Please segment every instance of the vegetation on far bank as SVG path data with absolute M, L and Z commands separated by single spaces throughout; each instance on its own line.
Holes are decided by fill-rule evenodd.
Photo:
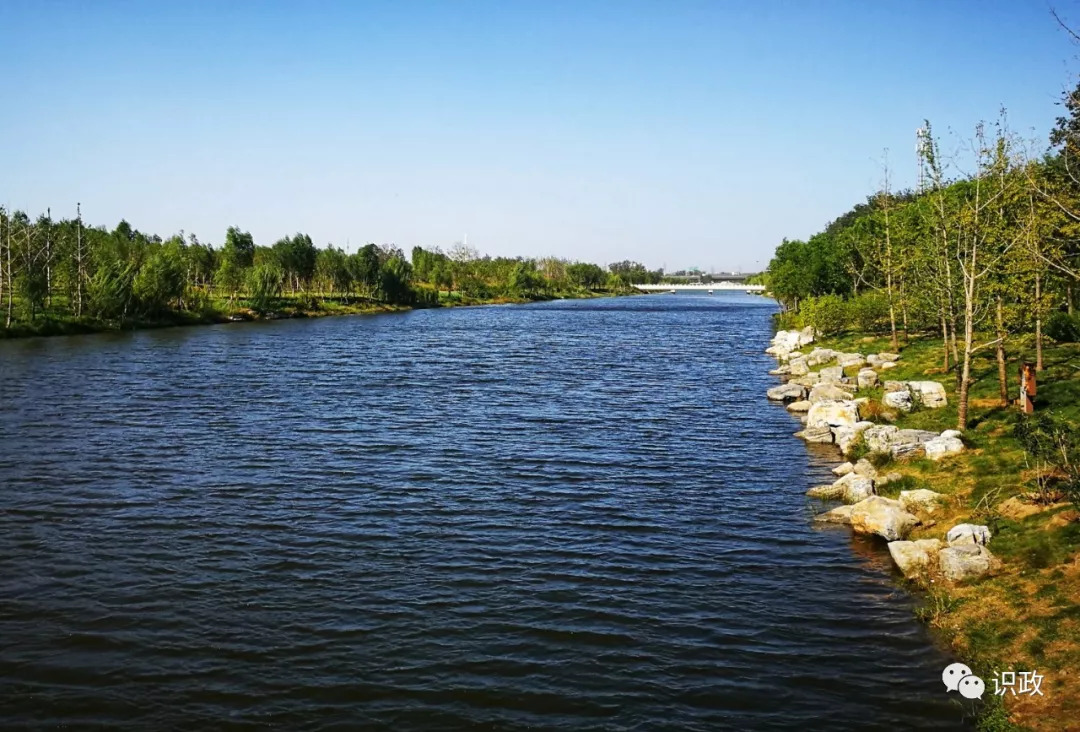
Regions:
M 408 257 L 397 247 L 369 244 L 350 254 L 330 244 L 319 249 L 305 233 L 283 238 L 269 246 L 257 246 L 251 234 L 230 226 L 220 247 L 180 233 L 167 238 L 138 231 L 122 220 L 113 230 L 84 226 L 81 216 L 56 222 L 47 214 L 33 220 L 23 212 L 0 211 L 0 336 L 46 335 L 239 320 L 375 312 L 405 308 L 511 302 L 628 293 L 636 283 L 657 281 L 660 274 L 628 260 L 607 266 L 549 258 L 533 259 L 483 256 L 466 246 L 456 246 L 449 252 L 415 246 Z

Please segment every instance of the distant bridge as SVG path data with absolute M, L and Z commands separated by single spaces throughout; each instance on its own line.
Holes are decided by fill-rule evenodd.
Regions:
M 685 284 L 639 284 L 633 285 L 636 289 L 647 292 L 673 292 L 688 291 L 713 293 L 715 291 L 725 291 L 764 292 L 766 288 L 762 285 L 752 285 L 726 281 L 721 282 Z

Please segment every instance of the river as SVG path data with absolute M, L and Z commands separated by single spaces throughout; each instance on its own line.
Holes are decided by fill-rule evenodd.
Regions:
M 496 729 L 501 730 L 956 729 L 962 715 L 939 681 L 945 657 L 912 615 L 913 599 L 895 585 L 884 547 L 841 528 L 815 529 L 804 490 L 826 477 L 837 456 L 790 437 L 799 426 L 781 407 L 767 403 L 771 300 L 729 292 L 712 296 L 665 295 L 185 328 L 0 342 L 0 715 L 10 726 L 107 726 L 131 729 Z

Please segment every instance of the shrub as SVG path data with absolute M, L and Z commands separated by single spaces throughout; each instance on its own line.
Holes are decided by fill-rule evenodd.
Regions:
M 1052 314 L 1047 320 L 1044 332 L 1047 336 L 1055 341 L 1063 343 L 1072 343 L 1080 341 L 1080 316 L 1074 315 L 1059 311 Z
M 889 327 L 889 319 L 888 298 L 884 293 L 876 292 L 871 292 L 860 295 L 848 302 L 849 317 L 853 326 L 862 331 L 879 333 L 887 331 Z
M 1037 488 L 1040 496 L 1047 491 L 1046 477 L 1053 473 L 1061 477 L 1060 487 L 1072 503 L 1080 509 L 1080 439 L 1077 435 L 1075 426 L 1068 421 L 1049 412 L 1044 412 L 1029 416 L 1021 416 L 1015 425 L 1014 434 L 1024 449 L 1026 463 L 1032 464 L 1037 476 Z
M 824 335 L 834 335 L 842 332 L 848 328 L 850 321 L 848 304 L 840 295 L 825 295 L 805 299 L 801 306 L 801 313 L 805 323 L 812 326 Z

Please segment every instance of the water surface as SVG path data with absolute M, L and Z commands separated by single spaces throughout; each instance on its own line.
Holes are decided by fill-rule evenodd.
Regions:
M 767 403 L 771 301 L 738 294 L 661 296 L 192 328 L 0 342 L 0 716 L 14 726 L 109 726 L 133 729 L 680 729 L 953 729 L 961 718 L 938 680 L 946 662 L 911 615 L 911 599 L 895 587 L 881 545 L 811 526 L 805 492 L 837 460 L 831 449 L 812 453 L 790 435 L 798 426 L 783 409 Z

